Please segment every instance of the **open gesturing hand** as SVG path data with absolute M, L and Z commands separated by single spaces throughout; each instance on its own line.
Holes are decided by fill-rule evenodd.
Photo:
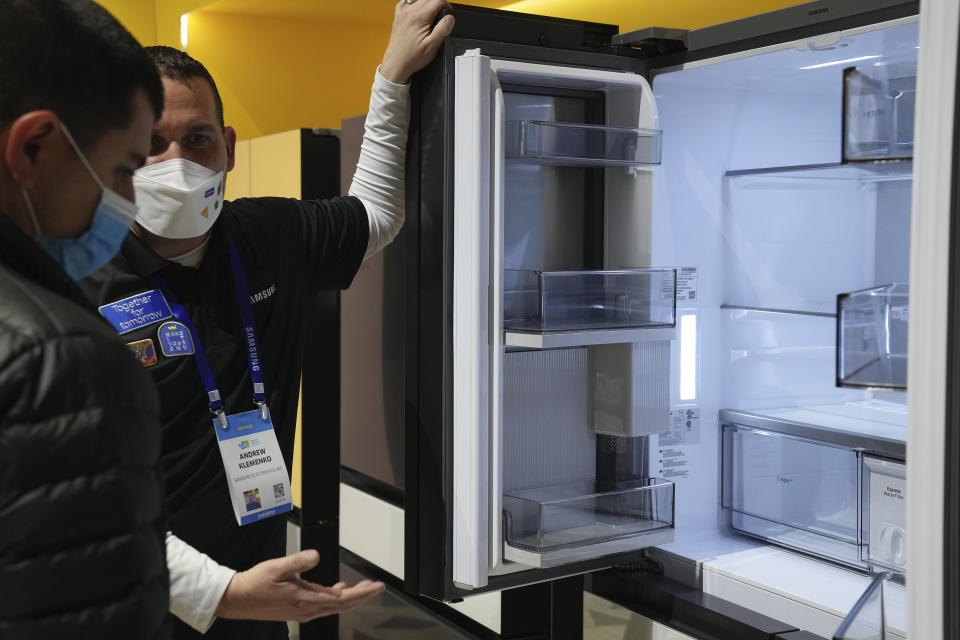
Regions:
M 349 587 L 343 582 L 329 588 L 302 579 L 299 574 L 316 566 L 320 556 L 316 550 L 306 550 L 285 557 L 269 560 L 256 565 L 250 569 L 234 575 L 223 596 L 217 609 L 217 615 L 222 618 L 305 622 L 320 617 L 346 612 L 359 606 L 384 589 L 383 583 L 365 580 Z

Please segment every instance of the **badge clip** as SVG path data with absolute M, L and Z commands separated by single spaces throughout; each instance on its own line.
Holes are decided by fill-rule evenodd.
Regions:
M 224 430 L 224 431 L 228 430 L 229 426 L 227 415 L 225 413 L 222 409 L 218 409 L 220 410 L 213 411 L 215 417 L 219 425 L 220 429 Z
M 260 419 L 265 422 L 269 420 L 269 410 L 265 401 L 255 401 L 256 405 L 258 406 Z

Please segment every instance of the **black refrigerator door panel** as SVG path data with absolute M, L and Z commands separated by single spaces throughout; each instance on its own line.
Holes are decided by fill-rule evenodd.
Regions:
M 547 64 L 644 73 L 645 68 L 636 51 L 609 46 L 616 27 L 455 6 L 456 28 L 435 60 L 412 80 L 412 112 L 407 157 L 407 219 L 403 233 L 406 252 L 406 343 L 404 351 L 405 464 L 404 475 L 405 539 L 405 590 L 442 600 L 557 578 L 629 561 L 637 552 L 548 569 L 532 570 L 491 578 L 485 588 L 468 591 L 460 590 L 452 581 L 453 512 L 452 485 L 457 470 L 453 468 L 452 363 L 454 348 L 452 333 L 453 301 L 453 246 L 454 60 L 468 50 L 479 48 L 488 57 Z

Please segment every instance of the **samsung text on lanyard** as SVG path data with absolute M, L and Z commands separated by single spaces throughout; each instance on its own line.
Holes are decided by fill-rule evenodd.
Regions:
M 238 524 L 243 525 L 291 510 L 292 506 L 289 477 L 267 407 L 261 358 L 249 291 L 239 255 L 232 238 L 228 236 L 229 254 L 248 365 L 253 385 L 253 403 L 257 408 L 243 413 L 227 415 L 210 366 L 195 328 L 189 315 L 165 282 L 157 274 L 147 279 L 166 298 L 176 322 L 161 327 L 159 340 L 181 348 L 189 348 L 205 388 L 229 488 L 230 497 Z

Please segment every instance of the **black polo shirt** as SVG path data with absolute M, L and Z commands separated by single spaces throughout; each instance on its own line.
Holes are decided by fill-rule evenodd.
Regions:
M 227 247 L 228 231 L 237 246 L 248 283 L 260 345 L 268 405 L 287 469 L 291 470 L 304 336 L 310 325 L 304 313 L 317 290 L 348 288 L 365 254 L 369 236 L 368 218 L 361 201 L 350 197 L 319 201 L 275 198 L 249 198 L 226 203 L 213 229 L 205 257 L 197 270 L 159 257 L 132 232 L 125 241 L 120 255 L 82 284 L 85 292 L 100 306 L 152 289 L 142 278 L 157 272 L 167 283 L 191 317 L 208 358 L 228 415 L 253 409 L 253 392 Z M 277 516 L 241 527 L 236 522 L 204 387 L 192 356 L 163 356 L 157 336 L 160 321 L 120 336 L 126 344 L 152 338 L 157 362 L 149 366 L 161 397 L 162 453 L 171 530 L 180 538 L 222 564 L 243 571 L 261 561 L 285 555 L 285 518 Z M 286 625 L 217 621 L 205 638 L 286 638 Z M 177 637 L 200 636 L 179 622 Z

